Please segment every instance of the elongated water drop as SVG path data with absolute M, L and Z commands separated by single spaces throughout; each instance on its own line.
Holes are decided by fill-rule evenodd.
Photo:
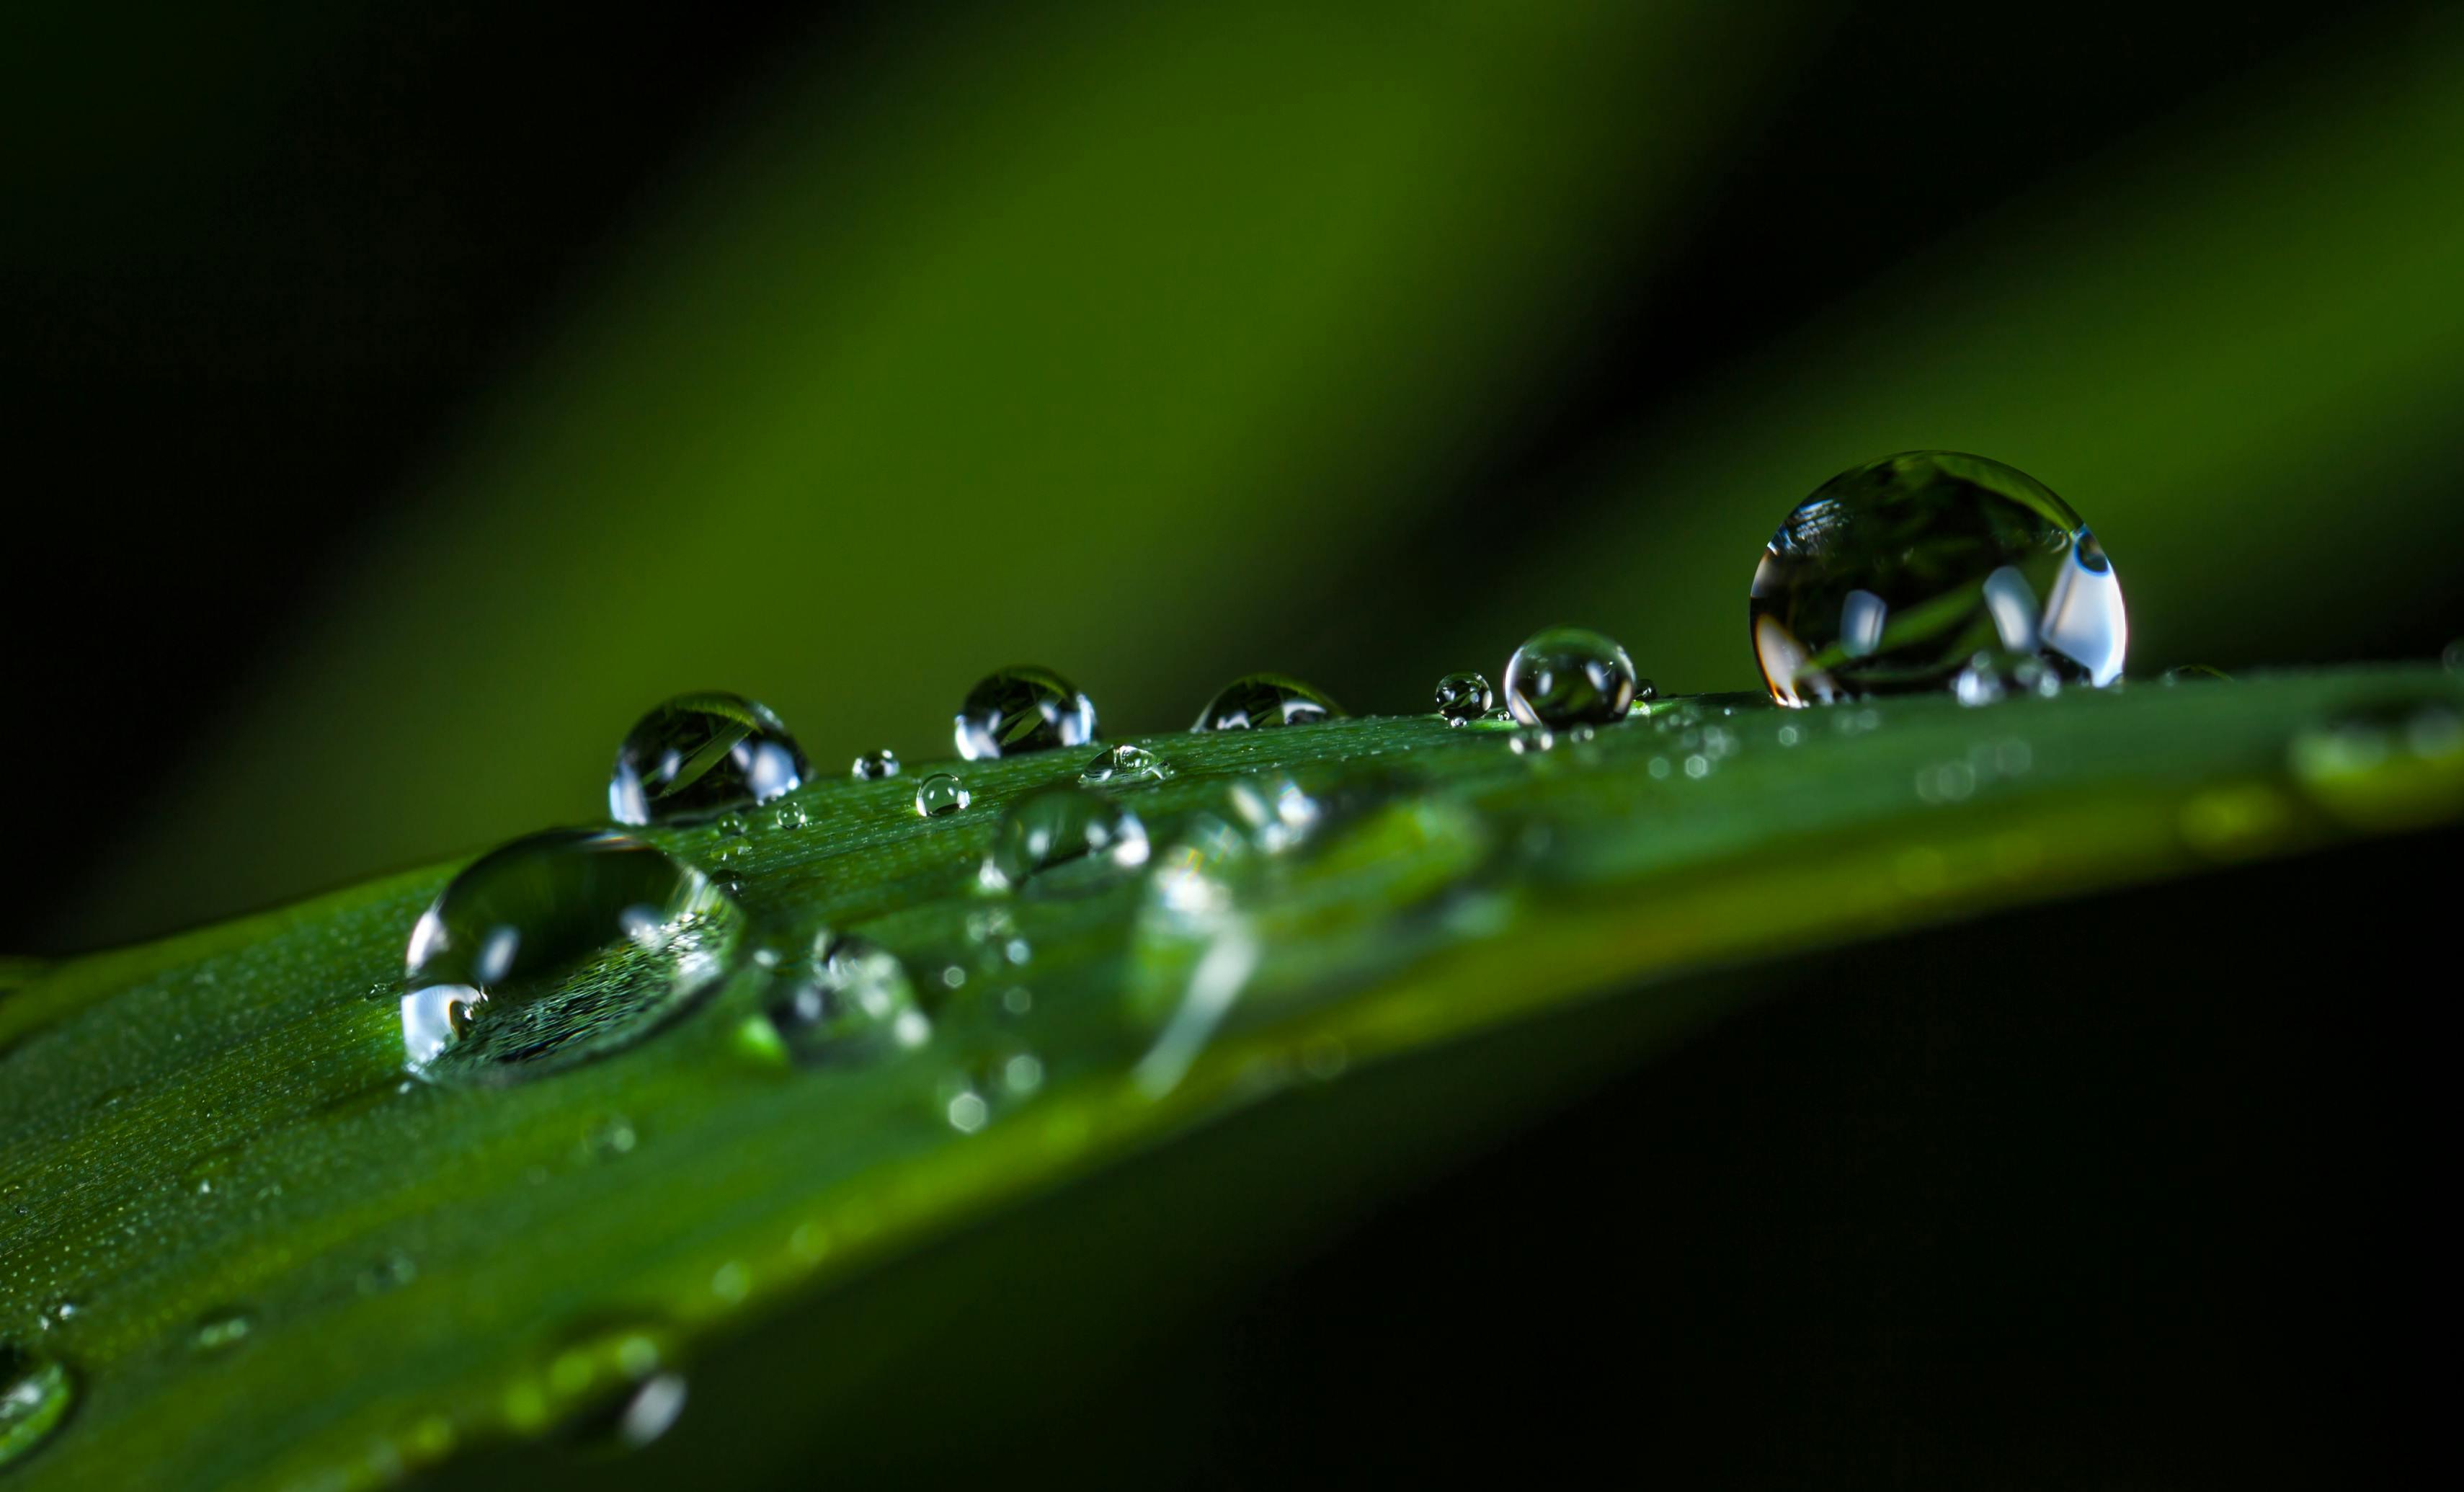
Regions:
M 1791 706 L 1947 688 L 1978 651 L 2040 656 L 2079 679 L 2102 687 L 2120 677 L 2126 649 L 2127 621 L 2113 566 L 2079 515 L 2041 483 L 2001 463 L 1957 452 L 1918 450 L 1879 460 L 1833 477 L 1789 515 L 1769 543 L 1750 585 L 1749 619 L 1756 659 L 1774 701 Z
M 1171 776 L 1171 767 L 1154 752 L 1132 743 L 1111 746 L 1089 760 L 1079 774 L 1079 782 L 1086 784 L 1120 784 L 1133 781 L 1159 781 Z
M 1004 814 L 982 866 L 981 878 L 988 887 L 1018 890 L 1034 883 L 1040 891 L 1089 889 L 1146 863 L 1149 840 L 1139 817 L 1121 804 L 1074 785 L 1058 785 L 1033 793 L 1013 802 Z
M 957 777 L 944 773 L 936 773 L 924 778 L 917 786 L 914 801 L 917 813 L 925 817 L 941 817 L 961 811 L 971 803 L 971 794 Z
M 893 752 L 885 748 L 862 755 L 854 758 L 850 771 L 851 778 L 858 781 L 883 779 L 899 776 L 901 769 L 900 761 Z
M 1617 641 L 1586 628 L 1560 625 L 1544 629 L 1527 640 L 1510 657 L 1503 687 L 1507 707 L 1522 725 L 1551 731 L 1578 729 L 1611 723 L 1625 718 L 1637 697 L 1649 698 L 1655 692 L 1648 683 L 1639 679 L 1630 657 Z
M 1343 716 L 1346 713 L 1322 692 L 1296 679 L 1273 672 L 1246 675 L 1222 688 L 1207 704 L 1191 729 L 1195 732 L 1257 729 L 1309 724 Z
M 677 696 L 657 707 L 636 723 L 620 747 L 608 789 L 610 818 L 633 825 L 680 821 L 767 801 L 796 788 L 811 774 L 805 757 L 775 714 L 763 705 L 731 693 L 713 691 Z
M 733 902 L 702 873 L 628 836 L 608 830 L 559 829 L 524 837 L 484 856 L 458 874 L 418 921 L 409 939 L 401 1009 L 408 1066 L 422 1077 L 448 1082 L 507 1082 L 561 1068 L 628 1045 L 676 1014 L 727 969 L 743 922 Z
M 65 1364 L 48 1354 L 9 1342 L 0 1342 L 0 1471 L 8 1470 L 38 1448 L 56 1431 L 76 1402 L 77 1382 Z
M 1046 669 L 1023 666 L 1001 669 L 984 678 L 969 691 L 955 719 L 956 747 L 964 759 L 980 760 L 1054 748 L 1082 746 L 1096 738 L 1097 723 L 1093 702 L 1067 680 Z
M 1492 708 L 1494 697 L 1489 682 L 1483 674 L 1472 671 L 1459 671 L 1446 674 L 1439 680 L 1434 693 L 1437 712 L 1451 727 L 1460 728 L 1484 715 Z
M 788 1055 L 806 1064 L 864 1061 L 924 1044 L 932 1030 L 906 968 L 892 953 L 862 939 L 823 933 L 800 965 L 783 971 L 766 1004 L 766 1013 Z

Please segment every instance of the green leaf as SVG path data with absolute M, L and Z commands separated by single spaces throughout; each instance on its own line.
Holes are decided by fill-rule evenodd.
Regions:
M 1146 741 L 1173 772 L 1105 790 L 1145 821 L 1157 850 L 1145 871 L 1108 878 L 1082 867 L 995 893 L 978 873 L 1004 803 L 1075 776 L 1089 751 L 962 765 L 973 806 L 928 820 L 912 806 L 918 778 L 815 784 L 730 823 L 642 832 L 728 884 L 754 927 L 792 947 L 825 926 L 892 949 L 931 998 L 932 1039 L 869 1063 L 793 1064 L 760 1018 L 769 973 L 749 958 L 682 1019 L 606 1059 L 499 1087 L 407 1083 L 393 985 L 407 931 L 451 867 L 396 877 L 149 946 L 0 971 L 0 1333 L 11 1373 L 75 1385 L 65 1413 L 0 1431 L 0 1452 L 36 1486 L 193 1485 L 357 1486 L 603 1415 L 656 1365 L 714 1373 L 805 1302 L 839 1300 L 841 1333 L 771 1389 L 792 1407 L 853 1388 L 992 1277 L 943 1272 L 944 1298 L 866 1294 L 863 1272 L 971 1225 L 1102 1228 L 1069 1180 L 1136 1163 L 1150 1186 L 1255 1193 L 1191 1273 L 1288 1243 L 1290 1196 L 1391 1183 L 1388 1161 L 1466 1139 L 1516 1090 L 1544 1092 L 1672 1036 L 1754 990 L 1753 963 L 1985 911 L 2450 821 L 2464 813 L 2464 685 L 2419 668 L 2127 689 L 1965 710 L 1943 698 L 1786 713 L 1742 696 L 1681 699 L 1546 753 L 1513 750 L 1514 731 L 1398 716 Z M 1615 1049 L 1538 1052 L 1512 1040 L 1535 1016 L 1610 998 L 1628 1017 Z M 1307 1165 L 1261 1176 L 1216 1143 L 1272 1118 L 1307 1136 Z M 1411 1106 L 1370 1080 L 1417 1052 L 1463 1055 Z M 1099 1314 L 1076 1324 L 1083 1353 L 1130 1324 Z M 1728 967 L 1671 997 L 1666 976 Z M 1224 837 L 1246 814 L 1267 832 Z

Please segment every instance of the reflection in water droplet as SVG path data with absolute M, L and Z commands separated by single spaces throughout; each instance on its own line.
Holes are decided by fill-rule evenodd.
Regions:
M 1096 738 L 1097 723 L 1092 701 L 1068 681 L 1050 669 L 1023 666 L 996 671 L 971 688 L 955 718 L 956 746 L 962 758 L 979 760 L 1054 748 L 1082 746 Z
M 1633 662 L 1620 645 L 1600 633 L 1574 626 L 1554 626 L 1539 631 L 1518 647 L 1509 661 L 1503 687 L 1507 707 L 1521 725 L 1557 730 L 1612 723 L 1625 717 L 1637 698 L 1651 698 L 1651 687 L 1638 679 Z
M 2209 682 L 2231 682 L 2232 675 L 2221 669 L 2202 664 L 2189 664 L 2167 669 L 2162 676 L 2163 684 L 2171 685 Z
M 861 939 L 823 933 L 806 958 L 782 974 L 766 1003 L 767 1015 L 788 1055 L 802 1064 L 862 1062 L 925 1044 L 932 1030 L 904 964 L 891 952 Z
M 1136 815 L 1119 803 L 1067 783 L 1044 789 L 1013 802 L 1004 815 L 981 867 L 982 883 L 997 889 L 1023 889 L 1032 883 L 1037 890 L 1059 891 L 1094 889 L 1146 863 L 1149 847 L 1145 827 Z
M 457 875 L 422 916 L 410 936 L 401 1008 L 408 1067 L 430 1081 L 501 1083 L 555 1070 L 626 1047 L 680 1011 L 725 970 L 737 947 L 742 920 L 734 904 L 701 873 L 627 836 L 611 831 L 566 829 L 529 835 L 484 856 Z
M 1296 679 L 1274 673 L 1257 673 L 1239 678 L 1223 688 L 1207 704 L 1192 728 L 1193 732 L 1259 729 L 1309 724 L 1343 716 L 1346 713 L 1323 693 Z
M 1152 751 L 1136 745 L 1123 744 L 1110 747 L 1088 762 L 1079 775 L 1079 782 L 1086 784 L 1122 783 L 1135 780 L 1159 781 L 1173 775 L 1170 766 Z
M 1494 698 L 1489 681 L 1483 675 L 1474 671 L 1459 671 L 1446 674 L 1439 680 L 1435 690 L 1435 703 L 1438 712 L 1451 727 L 1460 728 L 1484 715 L 1492 708 Z
M 1987 648 L 1974 654 L 1953 677 L 1951 687 L 1955 698 L 1963 705 L 1973 707 L 1990 705 L 2011 696 L 2052 698 L 2058 694 L 2063 684 L 2057 670 L 2037 656 Z
M 608 790 L 609 814 L 618 823 L 634 825 L 680 821 L 735 807 L 768 801 L 798 787 L 810 774 L 806 758 L 775 714 L 762 705 L 727 692 L 704 692 L 679 696 L 657 707 L 636 723 L 620 747 Z
M 971 794 L 954 775 L 937 773 L 927 777 L 917 786 L 914 801 L 917 813 L 925 817 L 938 817 L 957 813 L 971 803 Z
M 76 1401 L 77 1382 L 65 1365 L 50 1355 L 9 1342 L 0 1342 L 0 1471 L 11 1467 L 46 1441 L 57 1429 Z
M 1753 646 L 1767 685 L 1777 703 L 1793 706 L 1877 694 L 1941 689 L 1982 649 L 2041 656 L 2101 687 L 2120 677 L 2127 642 L 2126 619 L 2114 568 L 2077 514 L 2048 489 L 2012 467 L 1957 451 L 1919 451 L 1886 458 L 1835 476 L 1788 516 L 1767 547 L 1751 584 L 1749 610 Z
M 851 778 L 859 781 L 883 779 L 899 776 L 901 764 L 893 752 L 885 748 L 858 756 L 854 758 L 850 771 Z
M 191 1338 L 192 1348 L 201 1352 L 219 1352 L 237 1346 L 248 1338 L 253 1328 L 253 1317 L 245 1310 L 230 1309 L 208 1314 L 198 1325 Z

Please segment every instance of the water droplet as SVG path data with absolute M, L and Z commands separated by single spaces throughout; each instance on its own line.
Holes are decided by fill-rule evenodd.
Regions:
M 227 1350 L 244 1342 L 253 1330 L 254 1319 L 248 1311 L 233 1308 L 210 1313 L 200 1321 L 191 1338 L 191 1345 L 198 1351 L 211 1353 Z
M 790 1057 L 804 1064 L 865 1061 L 924 1044 L 932 1031 L 907 970 L 894 954 L 862 939 L 823 933 L 807 958 L 782 976 L 766 1004 L 767 1016 Z
M 401 1011 L 409 1068 L 431 1081 L 502 1083 L 553 1071 L 627 1046 L 678 1013 L 725 970 L 737 944 L 742 919 L 733 903 L 698 871 L 634 839 L 614 831 L 560 829 L 524 837 L 483 857 L 459 873 L 422 916 L 410 936 Z
M 902 766 L 893 752 L 885 748 L 861 755 L 854 758 L 850 771 L 851 779 L 861 781 L 885 779 L 898 776 Z
M 1059 747 L 1077 747 L 1096 739 L 1097 722 L 1092 701 L 1068 681 L 1047 669 L 1023 666 L 998 670 L 970 689 L 955 719 L 956 747 L 964 759 L 980 760 Z
M 1170 766 L 1151 750 L 1131 743 L 1111 746 L 1089 761 L 1079 774 L 1079 782 L 1086 784 L 1121 783 L 1135 780 L 1159 781 L 1172 775 Z
M 1620 645 L 1600 633 L 1574 626 L 1552 626 L 1534 634 L 1513 652 L 1503 682 L 1507 705 L 1521 725 L 1557 730 L 1612 723 L 1625 717 L 1636 698 L 1652 698 L 1652 686 L 1638 679 L 1633 662 Z
M 638 1144 L 638 1133 L 631 1122 L 621 1114 L 605 1116 L 591 1125 L 583 1137 L 583 1151 L 586 1156 L 597 1159 L 615 1159 L 630 1153 Z
M 1309 724 L 1344 716 L 1345 712 L 1320 691 L 1298 680 L 1282 674 L 1261 673 L 1241 677 L 1223 688 L 1207 704 L 1191 730 L 1198 732 L 1254 729 Z
M 2354 707 L 2299 732 L 2289 745 L 2287 762 L 2294 776 L 2317 801 L 2338 817 L 2367 828 L 2395 829 L 2437 823 L 2464 808 L 2464 701 L 2444 699 L 2392 700 Z
M 361 1272 L 355 1282 L 358 1292 L 364 1296 L 382 1295 L 406 1286 L 417 1278 L 418 1271 L 416 1262 L 409 1255 L 399 1250 L 389 1252 Z
M 1279 774 L 1236 779 L 1226 789 L 1226 801 L 1250 844 L 1270 854 L 1280 853 L 1301 843 L 1315 829 L 1323 816 L 1323 806 L 1293 779 Z
M 0 1341 L 0 1471 L 11 1467 L 46 1441 L 67 1415 L 76 1399 L 76 1380 L 64 1364 L 49 1355 Z
M 1435 703 L 1438 712 L 1451 727 L 1460 728 L 1484 715 L 1492 708 L 1494 697 L 1489 681 L 1482 674 L 1475 671 L 1458 671 L 1446 674 L 1439 680 L 1435 691 Z
M 957 777 L 944 773 L 936 773 L 927 777 L 917 786 L 914 801 L 917 813 L 925 817 L 939 817 L 957 813 L 966 808 L 971 802 L 971 795 Z
M 2167 685 L 2176 685 L 2208 682 L 2231 682 L 2232 675 L 2223 670 L 2208 665 L 2189 664 L 2167 669 L 2162 676 L 2162 682 Z
M 2111 561 L 2076 513 L 2041 483 L 2003 464 L 1951 451 L 1919 451 L 1885 458 L 1833 477 L 1788 516 L 1769 544 L 1751 583 L 1749 613 L 1756 658 L 1773 700 L 1788 706 L 1944 688 L 1980 649 L 2041 656 L 2101 687 L 2120 677 L 2128 636 L 2122 596 Z
M 981 879 L 990 888 L 1017 890 L 1032 886 L 1039 891 L 1065 891 L 1092 889 L 1146 863 L 1149 847 L 1147 832 L 1136 815 L 1118 803 L 1073 785 L 1056 785 L 1017 800 L 1005 812 L 982 865 Z
M 1963 705 L 1976 707 L 1991 705 L 2010 696 L 2056 697 L 2063 687 L 2058 672 L 2039 657 L 1998 649 L 1983 649 L 1973 655 L 1951 679 L 1953 696 Z
M 620 747 L 608 790 L 610 818 L 633 825 L 681 821 L 736 807 L 765 802 L 796 788 L 811 774 L 806 758 L 776 715 L 762 705 L 727 692 L 704 692 L 678 696 L 650 711 L 632 728 Z

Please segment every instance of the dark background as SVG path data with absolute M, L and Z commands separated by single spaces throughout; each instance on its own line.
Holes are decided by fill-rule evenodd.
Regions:
M 1484 92 L 1477 42 L 1410 74 L 1421 28 L 1404 11 L 1326 29 L 1267 7 L 1239 34 L 1068 9 L 1051 29 L 973 6 L 620 10 L 369 3 L 295 8 L 20 8 L 0 46 L 0 384 L 12 418 L 2 614 L 16 700 L 0 749 L 16 825 L 0 949 L 48 954 L 156 933 L 597 812 L 599 763 L 634 711 L 688 686 L 769 697 L 823 760 L 888 740 L 912 757 L 947 754 L 938 720 L 972 676 L 1023 651 L 1082 673 L 1117 733 L 1174 728 L 1230 672 L 1287 668 L 1364 710 L 1425 709 L 1424 682 L 1564 615 L 1622 635 L 1666 690 L 1740 686 L 1745 575 L 1771 523 L 1833 471 L 1907 445 L 1971 446 L 2036 472 L 2086 513 L 2133 587 L 2134 671 L 2431 655 L 2464 629 L 2453 475 L 2464 449 L 2464 182 L 2448 114 L 2408 114 L 2464 52 L 2431 5 L 1722 8 L 1595 66 Z M 1686 1482 L 2197 1484 L 2374 1480 L 2421 1426 L 2406 1385 L 2430 1277 L 2415 1210 L 2445 1160 L 2395 930 L 2434 914 L 2455 845 L 2437 840 L 1937 933 L 1867 972 L 1853 958 L 1373 1223 L 1321 1262 L 1211 1315 L 1126 1381 L 1188 1385 L 1204 1409 L 1151 1413 L 1217 1485 L 1382 1468 L 1434 1476 L 1602 1448 Z M 939 350 L 842 418 L 972 455 L 857 481 L 792 442 L 905 345 Z M 1067 85 L 1147 75 L 1207 85 L 1154 155 L 1086 165 L 1087 141 L 1129 140 L 1166 105 Z M 1365 156 L 1361 183 L 1272 189 L 1401 114 L 1453 110 L 1426 151 Z M 850 371 L 791 292 L 841 281 L 882 309 Z M 1380 225 L 1336 238 L 1402 160 L 1419 173 Z M 1154 386 L 1226 412 L 1149 437 Z M 903 151 L 956 118 L 1014 152 Z M 759 398 L 805 359 L 828 370 L 808 406 Z M 980 305 L 1091 307 L 1048 328 L 981 317 Z M 2362 929 L 2359 954 L 2260 931 Z M 1465 143 L 1529 138 L 1526 153 L 1474 161 Z

